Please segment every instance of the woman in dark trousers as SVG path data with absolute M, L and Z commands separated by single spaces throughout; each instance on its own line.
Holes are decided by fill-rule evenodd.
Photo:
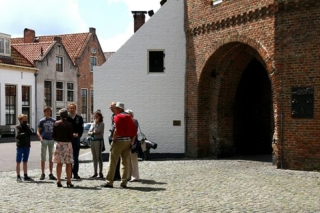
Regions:
M 103 178 L 103 172 L 102 174 L 103 166 L 102 153 L 102 149 L 104 141 L 103 139 L 104 129 L 103 117 L 101 113 L 101 112 L 98 111 L 94 113 L 94 121 L 92 124 L 88 133 L 91 137 L 91 149 L 93 160 L 94 169 L 94 173 L 92 177 L 90 178 L 94 178 L 98 177 L 98 163 L 99 165 L 99 178 Z

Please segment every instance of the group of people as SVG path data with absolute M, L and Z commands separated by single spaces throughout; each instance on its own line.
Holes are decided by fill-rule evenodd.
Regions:
M 62 187 L 61 179 L 62 167 L 66 163 L 66 171 L 67 187 L 73 187 L 71 180 L 73 175 L 73 179 L 80 179 L 79 172 L 79 164 L 80 140 L 83 133 L 83 118 L 76 113 L 76 106 L 73 102 L 68 105 L 68 110 L 64 108 L 59 110 L 60 120 L 57 121 L 51 117 L 52 110 L 48 105 L 44 109 L 45 117 L 40 120 L 38 124 L 37 135 L 41 143 L 41 171 L 40 180 L 44 180 L 46 176 L 45 173 L 45 164 L 47 151 L 48 149 L 49 171 L 49 180 L 57 180 L 57 187 Z M 131 153 L 131 146 L 137 143 L 137 138 L 138 122 L 134 117 L 132 110 L 124 110 L 124 104 L 120 102 L 111 102 L 110 109 L 113 113 L 111 117 L 111 125 L 109 137 L 110 148 L 109 159 L 109 165 L 106 177 L 106 183 L 102 186 L 112 188 L 114 180 L 121 180 L 120 186 L 126 189 L 128 181 L 139 181 L 138 159 L 138 155 L 135 151 Z M 29 181 L 33 179 L 28 176 L 27 169 L 27 164 L 31 147 L 30 138 L 32 132 L 27 121 L 27 115 L 21 113 L 18 117 L 19 123 L 16 127 L 16 143 L 17 147 L 16 164 L 17 182 L 23 182 L 20 173 L 20 165 L 23 161 L 24 180 Z M 103 117 L 99 109 L 94 114 L 94 121 L 88 132 L 91 142 L 91 149 L 93 160 L 93 168 L 94 172 L 91 178 L 104 178 L 103 173 L 103 169 L 102 152 L 104 148 L 104 127 Z M 53 174 L 53 163 L 56 163 L 56 178 Z
M 51 117 L 52 109 L 48 106 L 44 107 L 44 111 L 45 117 L 38 122 L 37 135 L 41 144 L 41 171 L 40 180 L 45 180 L 45 164 L 47 151 L 48 149 L 49 167 L 49 180 L 57 180 L 57 186 L 62 188 L 61 179 L 62 165 L 66 163 L 67 185 L 69 187 L 75 186 L 71 183 L 72 173 L 74 179 L 81 179 L 78 174 L 79 168 L 80 136 L 81 137 L 83 133 L 83 119 L 81 115 L 76 114 L 76 106 L 73 102 L 68 105 L 68 110 L 64 108 L 59 110 L 60 120 L 57 121 Z M 32 132 L 30 127 L 27 123 L 27 115 L 21 113 L 18 117 L 19 123 L 16 127 L 16 143 L 17 147 L 16 162 L 17 181 L 22 183 L 22 179 L 20 175 L 20 165 L 22 161 L 23 163 L 24 180 L 27 181 L 34 180 L 27 175 L 27 164 L 31 147 L 30 138 Z M 57 163 L 56 170 L 56 177 L 52 174 L 53 167 L 53 163 Z

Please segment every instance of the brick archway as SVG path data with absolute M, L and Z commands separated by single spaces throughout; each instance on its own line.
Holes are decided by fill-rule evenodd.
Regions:
M 233 139 L 233 106 L 235 96 L 241 76 L 246 67 L 253 58 L 257 59 L 265 69 L 271 82 L 273 110 L 274 113 L 272 125 L 276 132 L 278 131 L 278 106 L 277 101 L 280 88 L 279 80 L 271 58 L 263 46 L 258 42 L 242 35 L 236 34 L 227 37 L 220 41 L 213 44 L 204 55 L 203 60 L 195 67 L 198 78 L 197 85 L 197 89 L 195 89 L 194 81 L 191 81 L 191 72 L 187 72 L 187 88 L 193 88 L 193 90 L 187 92 L 187 154 L 194 157 L 214 156 L 218 156 L 222 154 L 231 154 L 234 152 Z M 197 126 L 194 125 L 197 120 Z

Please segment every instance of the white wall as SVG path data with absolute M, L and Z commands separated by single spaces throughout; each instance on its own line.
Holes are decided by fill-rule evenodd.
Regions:
M 101 67 L 95 67 L 94 73 L 95 103 L 95 109 L 101 109 L 105 119 L 106 129 L 105 133 L 108 134 L 111 113 L 109 109 L 109 105 L 111 101 L 120 101 L 124 103 L 126 108 L 132 109 L 135 115 L 135 118 L 139 121 L 141 129 L 148 139 L 158 143 L 158 148 L 151 153 L 185 153 L 185 133 L 184 110 L 185 84 L 186 42 L 184 30 L 184 0 L 169 0 Z M 164 50 L 165 54 L 165 73 L 148 73 L 148 50 Z M 173 120 L 181 120 L 181 126 L 173 126 Z
M 0 68 L 0 98 L 1 96 L 0 105 L 0 125 L 6 125 L 5 120 L 5 85 L 15 85 L 17 89 L 17 95 L 16 93 L 17 103 L 16 108 L 17 112 L 16 116 L 22 113 L 22 86 L 28 86 L 31 88 L 30 92 L 31 92 L 30 96 L 31 100 L 30 113 L 30 126 L 36 130 L 35 111 L 35 75 L 34 77 L 35 70 L 22 69 L 2 66 Z M 18 119 L 16 117 L 16 123 L 18 123 Z M 13 128 L 16 125 L 12 125 Z

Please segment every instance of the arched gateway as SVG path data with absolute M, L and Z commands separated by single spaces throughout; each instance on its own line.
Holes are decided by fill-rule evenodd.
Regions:
M 237 36 L 230 36 L 221 43 L 212 48 L 213 52 L 204 63 L 199 77 L 198 88 L 197 106 L 194 109 L 191 101 L 187 105 L 187 111 L 190 113 L 187 119 L 192 126 L 192 120 L 198 120 L 198 154 L 188 148 L 188 153 L 192 155 L 203 156 L 212 156 L 223 157 L 227 156 L 248 154 L 252 155 L 257 154 L 270 154 L 270 160 L 272 151 L 271 144 L 273 134 L 275 129 L 274 120 L 274 109 L 277 105 L 272 93 L 274 82 L 278 79 L 275 79 L 275 75 L 269 75 L 275 71 L 267 64 L 272 64 L 270 58 L 265 50 L 256 42 L 247 42 L 251 39 L 239 35 Z M 191 97 L 187 95 L 189 102 Z M 192 114 L 196 117 L 191 118 Z M 261 55 L 265 55 L 264 59 Z
M 221 0 L 217 1 L 207 0 L 201 1 L 187 0 L 185 8 L 185 26 L 187 46 L 186 83 L 186 155 L 192 157 L 206 157 L 211 156 L 220 157 L 241 154 L 271 154 L 272 140 L 277 159 L 277 167 L 282 168 L 306 170 L 320 170 L 320 121 L 319 112 L 320 70 L 319 50 L 320 42 L 319 35 L 320 5 L 317 0 Z

